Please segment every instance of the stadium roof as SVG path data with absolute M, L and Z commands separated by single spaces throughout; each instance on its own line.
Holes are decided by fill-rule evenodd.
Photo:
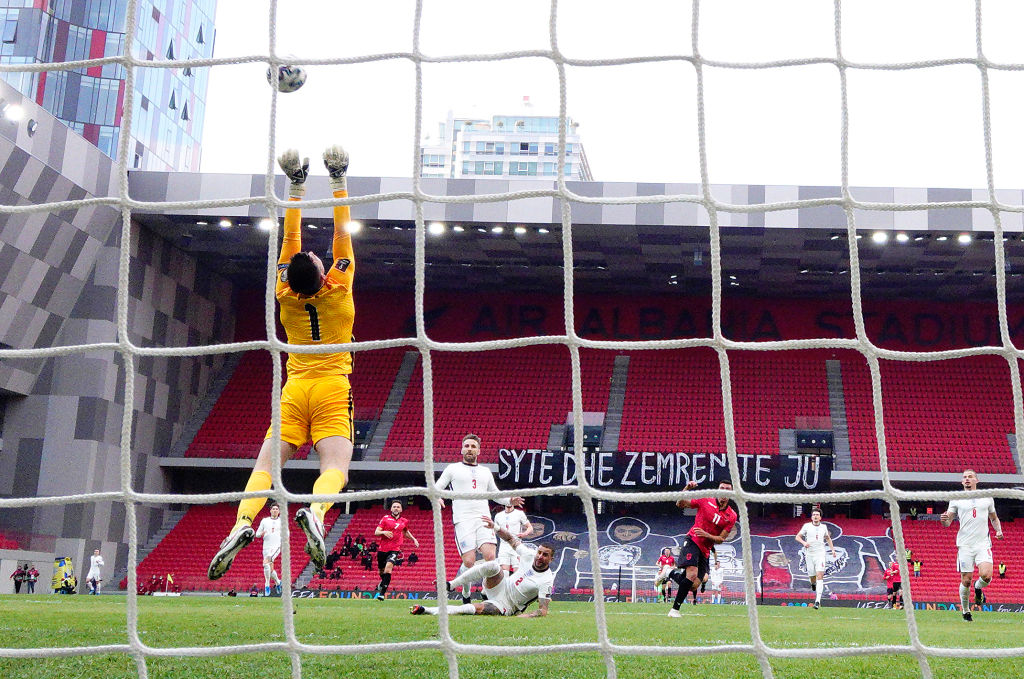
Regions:
M 855 211 L 864 297 L 992 301 L 996 296 L 992 213 L 977 205 L 987 199 L 985 192 L 967 189 L 917 189 L 873 188 L 850 190 L 855 200 L 887 208 Z M 729 206 L 719 211 L 724 286 L 727 294 L 796 297 L 839 297 L 851 294 L 845 214 L 838 201 L 839 187 L 717 185 L 711 188 L 715 200 Z M 709 217 L 703 206 L 693 202 L 608 204 L 573 202 L 574 283 L 578 292 L 603 293 L 659 292 L 707 295 L 711 284 Z M 548 292 L 563 287 L 563 257 L 560 200 L 544 193 L 511 200 L 424 203 L 424 221 L 443 225 L 444 232 L 426 236 L 427 286 L 432 289 L 493 289 Z M 136 214 L 138 221 L 240 283 L 257 286 L 266 281 L 267 234 L 257 226 L 266 213 L 262 204 L 210 209 L 185 209 Z M 363 225 L 356 244 L 362 289 L 411 289 L 414 281 L 415 227 L 413 201 L 394 198 L 352 206 L 353 217 Z M 243 199 L 263 195 L 264 175 L 241 175 L 131 172 L 129 189 L 134 200 L 160 202 Z M 557 186 L 551 181 L 466 180 L 423 179 L 422 190 L 429 195 L 456 199 L 513 192 L 552 192 Z M 568 183 L 569 190 L 583 197 L 619 201 L 663 195 L 698 195 L 697 184 Z M 1003 212 L 1008 299 L 1024 299 L 1024 222 L 1020 213 Z M 304 214 L 304 248 L 322 252 L 330 250 L 331 210 L 322 207 Z M 351 196 L 412 193 L 412 181 L 406 178 L 351 177 Z M 329 197 L 325 176 L 310 178 L 308 199 Z M 998 194 L 1003 204 L 1024 205 L 1022 190 Z M 910 205 L 940 204 L 925 210 L 892 209 Z M 276 177 L 275 191 L 284 196 L 284 176 Z M 774 205 L 767 211 L 749 209 L 759 205 Z M 801 200 L 796 209 L 776 209 Z M 885 235 L 885 243 L 875 241 L 876 231 Z M 220 219 L 229 219 L 231 227 L 219 226 Z

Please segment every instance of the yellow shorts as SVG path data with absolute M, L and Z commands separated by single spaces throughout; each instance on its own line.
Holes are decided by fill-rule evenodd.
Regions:
M 347 375 L 338 375 L 305 379 L 288 379 L 283 387 L 281 403 L 282 421 L 281 437 L 283 441 L 300 446 L 311 440 L 315 443 L 328 436 L 341 436 L 351 441 L 353 429 L 353 409 L 351 389 Z M 272 428 L 268 428 L 266 439 L 272 438 Z

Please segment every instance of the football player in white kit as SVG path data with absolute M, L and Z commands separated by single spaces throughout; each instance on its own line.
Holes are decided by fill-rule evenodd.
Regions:
M 720 561 L 716 560 L 714 566 L 709 573 L 709 587 L 711 591 L 711 603 L 722 604 L 722 588 L 724 581 L 725 572 L 722 570 Z
M 803 546 L 811 587 L 815 590 L 815 598 L 814 609 L 819 609 L 824 587 L 824 574 L 827 562 L 827 558 L 825 546 L 826 542 L 831 550 L 833 559 L 838 558 L 827 526 L 821 523 L 821 509 L 814 508 L 811 514 L 811 522 L 805 523 L 794 539 Z
M 476 562 L 476 555 L 478 548 L 485 561 L 495 561 L 497 554 L 497 540 L 493 529 L 484 524 L 490 522 L 490 499 L 453 499 L 452 509 L 456 543 L 465 569 L 471 569 Z M 480 438 L 474 434 L 467 434 L 462 441 L 462 461 L 448 465 L 434 485 L 439 491 L 450 487 L 454 492 L 498 491 L 490 469 L 476 463 L 480 453 Z M 495 502 L 507 506 L 511 504 L 517 508 L 523 506 L 523 499 L 518 497 L 496 499 Z M 462 594 L 463 603 L 468 605 L 472 580 L 466 580 L 463 585 Z M 442 509 L 445 503 L 441 500 Z
M 448 615 L 491 615 L 529 617 L 543 617 L 548 613 L 555 574 L 549 568 L 555 554 L 554 545 L 543 543 L 533 550 L 523 544 L 519 538 L 502 528 L 497 528 L 497 535 L 517 552 L 523 563 L 531 563 L 513 574 L 506 574 L 496 561 L 482 561 L 447 583 L 448 592 L 483 578 L 486 601 L 447 606 Z M 438 615 L 439 607 L 427 607 L 414 604 L 409 611 L 414 615 Z M 525 610 L 534 600 L 538 601 L 538 609 L 528 614 Z M 496 525 L 486 517 L 483 522 L 492 531 Z
M 988 527 L 990 521 L 997 539 L 1003 538 L 1000 522 L 996 513 L 993 498 L 955 499 L 949 503 L 947 511 L 940 515 L 942 526 L 949 527 L 955 518 L 960 523 L 956 543 L 958 549 L 957 566 L 961 576 L 960 595 L 963 620 L 972 621 L 969 597 L 973 572 L 977 565 L 979 577 L 974 584 L 974 604 L 981 605 L 985 599 L 982 589 L 991 582 L 993 566 L 992 548 Z M 975 470 L 968 469 L 963 472 L 962 483 L 964 489 L 969 491 L 977 488 L 978 479 Z
M 101 569 L 104 565 L 104 561 L 101 555 L 99 549 L 95 549 L 93 554 L 90 558 L 90 568 L 87 575 L 86 581 L 90 590 L 90 594 L 96 595 L 100 594 L 101 590 L 102 576 Z
M 263 538 L 263 568 L 265 579 L 264 596 L 271 596 L 271 579 L 275 582 L 276 593 L 281 594 L 281 580 L 277 572 L 274 568 L 274 563 L 281 551 L 281 533 L 280 510 L 279 505 L 272 501 L 270 505 L 270 516 L 262 519 L 254 538 Z
M 524 512 L 510 504 L 503 509 L 495 513 L 493 521 L 496 529 L 504 529 L 521 540 L 532 532 L 532 524 L 527 518 Z M 502 569 L 509 573 L 517 571 L 520 566 L 520 559 L 515 550 L 503 540 L 499 546 L 497 559 Z

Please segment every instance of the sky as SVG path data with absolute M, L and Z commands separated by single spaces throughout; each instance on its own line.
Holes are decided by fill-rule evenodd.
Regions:
M 851 186 L 986 187 L 981 72 L 974 64 L 899 71 L 848 69 L 849 135 L 849 179 Z M 841 182 L 839 69 L 829 64 L 755 70 L 704 67 L 704 100 L 708 177 L 712 183 L 837 185 Z M 616 66 L 566 66 L 567 114 L 576 120 L 594 177 L 598 181 L 699 182 L 696 70 L 690 62 L 678 61 Z M 415 64 L 406 58 L 360 64 L 306 66 L 308 83 L 296 93 L 278 96 L 277 150 L 294 146 L 315 159 L 324 147 L 340 142 L 351 152 L 351 175 L 411 177 L 415 155 Z M 699 51 L 704 58 L 734 63 L 835 56 L 834 7 L 828 0 L 706 0 L 700 4 Z M 976 57 L 974 0 L 848 0 L 843 3 L 842 43 L 845 58 L 862 64 Z M 595 60 L 642 56 L 691 55 L 691 2 L 675 0 L 559 0 L 557 18 L 557 47 L 566 58 Z M 434 134 L 448 113 L 484 117 L 521 112 L 523 96 L 529 96 L 533 115 L 558 114 L 559 70 L 550 58 L 532 57 L 505 61 L 423 64 L 422 135 Z M 277 51 L 300 61 L 413 50 L 414 1 L 353 2 L 321 0 L 282 1 L 277 11 Z M 432 57 L 550 49 L 548 0 L 424 0 L 419 51 Z M 267 168 L 271 90 L 265 79 L 265 64 L 215 66 L 210 76 L 201 171 L 260 173 Z M 1024 71 L 989 70 L 995 184 L 999 188 L 1024 189 Z M 269 54 L 269 0 L 218 0 L 215 57 Z M 983 1 L 983 53 L 991 62 L 1024 64 L 1024 3 L 1013 0 Z

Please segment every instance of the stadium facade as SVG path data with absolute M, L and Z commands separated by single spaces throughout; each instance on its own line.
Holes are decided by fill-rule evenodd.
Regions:
M 558 176 L 559 117 L 538 115 L 525 106 L 519 113 L 497 114 L 489 118 L 457 117 L 449 111 L 446 121 L 438 124 L 438 139 L 425 141 L 421 146 L 421 176 L 436 178 L 466 178 L 483 177 L 499 179 L 551 178 Z M 593 179 L 578 129 L 579 124 L 571 118 L 566 118 L 566 157 L 565 176 L 567 180 L 588 181 Z
M 124 55 L 127 0 L 0 0 L 1 37 L 0 64 L 29 64 L 64 62 Z M 138 169 L 195 171 L 199 168 L 209 68 L 140 68 L 136 71 L 130 167 Z M 3 73 L 2 78 L 112 158 L 117 154 L 125 94 L 125 68 L 118 63 L 86 68 L 32 73 Z M 214 47 L 216 0 L 142 0 L 137 4 L 138 24 L 132 54 L 146 61 L 212 57 Z

